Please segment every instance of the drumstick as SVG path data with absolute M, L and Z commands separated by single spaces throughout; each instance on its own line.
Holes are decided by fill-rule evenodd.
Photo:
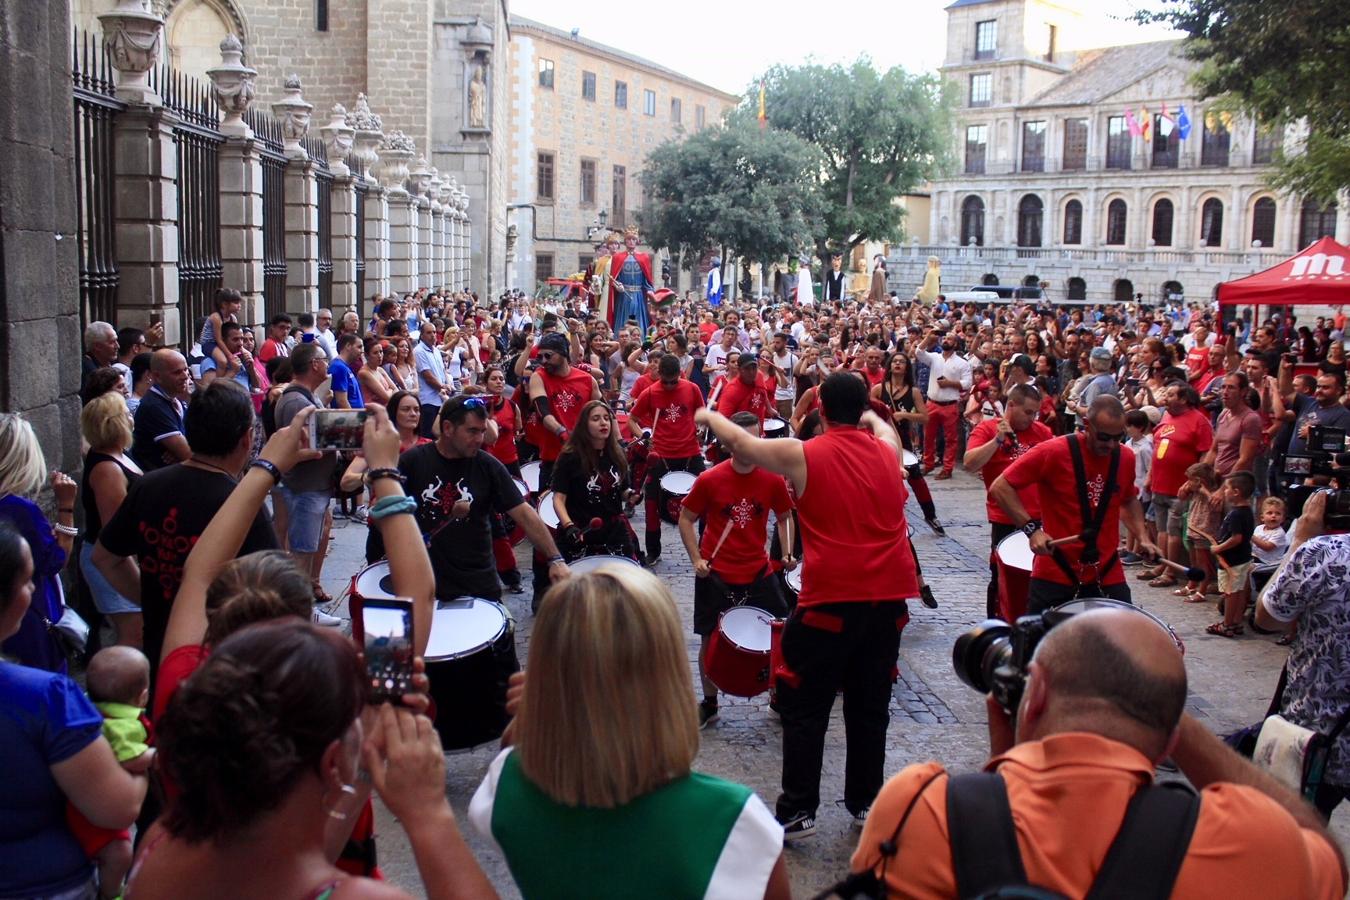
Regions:
M 711 563 L 721 548 L 728 536 L 733 526 L 733 521 L 729 518 L 725 526 L 719 539 L 707 561 Z
M 1185 574 L 1188 580 L 1196 581 L 1200 581 L 1204 579 L 1205 575 L 1204 571 L 1196 567 L 1190 567 L 1171 561 L 1159 556 L 1153 562 L 1164 566 L 1177 572 Z
M 1076 542 L 1081 540 L 1081 535 L 1079 534 L 1053 539 L 1049 541 L 1049 546 L 1054 547 L 1069 543 Z

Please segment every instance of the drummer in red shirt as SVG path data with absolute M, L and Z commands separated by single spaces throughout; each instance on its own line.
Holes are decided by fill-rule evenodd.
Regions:
M 1137 538 L 1145 556 L 1156 557 L 1158 550 L 1149 540 L 1134 481 L 1134 453 L 1120 442 L 1124 434 L 1124 408 L 1117 398 L 1105 394 L 1093 400 L 1086 418 L 1086 431 L 1044 441 L 1010 465 L 988 490 L 1014 526 L 1027 533 L 1034 560 L 1028 600 L 1028 612 L 1035 614 L 1079 596 L 1102 597 L 1132 602 L 1117 552 L 1120 522 Z M 1031 516 L 1021 498 L 1032 486 L 1038 486 L 1043 522 Z M 1074 539 L 1053 547 L 1051 541 L 1083 535 L 1090 538 L 1094 529 L 1096 535 L 1090 546 Z
M 567 337 L 558 333 L 549 333 L 542 338 L 537 348 L 540 365 L 529 378 L 528 396 L 532 407 L 544 430 L 540 434 L 539 452 L 542 463 L 540 485 L 551 484 L 553 465 L 571 431 L 576 427 L 582 408 L 587 401 L 603 399 L 598 383 L 588 372 L 570 365 L 571 345 Z
M 641 439 L 643 426 L 652 429 L 651 446 L 644 485 L 645 515 L 645 565 L 650 567 L 661 557 L 661 541 L 659 507 L 661 477 L 671 471 L 702 472 L 705 466 L 694 423 L 695 412 L 704 406 L 701 392 L 693 383 L 680 377 L 680 360 L 672 354 L 664 354 L 658 362 L 658 380 L 638 396 L 630 411 L 628 426 L 634 437 Z
M 968 448 L 963 460 L 966 469 L 981 474 L 987 491 L 1011 464 L 1036 446 L 1055 437 L 1050 429 L 1037 420 L 1040 403 L 1040 391 L 1028 384 L 1017 384 L 1009 390 L 1004 414 L 1001 418 L 984 420 L 973 430 L 967 440 Z M 998 618 L 998 570 L 996 560 L 997 547 L 1002 540 L 1019 530 L 989 492 L 986 499 L 986 511 L 991 527 L 990 582 L 987 588 L 987 617 Z M 1030 517 L 1040 518 L 1040 508 L 1036 485 L 1032 484 L 1021 493 L 1021 499 Z
M 683 503 L 679 523 L 681 537 L 695 571 L 693 628 L 700 637 L 699 668 L 704 697 L 699 708 L 700 729 L 718 719 L 718 688 L 707 676 L 707 653 L 710 635 L 718 628 L 720 616 L 735 605 L 747 605 L 766 611 L 777 619 L 788 615 L 778 576 L 772 571 L 766 549 L 769 510 L 775 514 L 780 546 L 791 547 L 790 538 L 786 531 L 787 512 L 794 507 L 783 478 L 733 456 L 701 474 Z M 730 421 L 755 437 L 760 437 L 760 422 L 749 412 L 739 412 Z M 783 567 L 789 571 L 796 567 L 796 560 L 786 556 Z M 701 518 L 705 526 L 701 542 L 695 528 Z
M 758 373 L 758 358 L 752 353 L 743 353 L 738 360 L 738 377 L 727 382 L 716 402 L 717 411 L 728 418 L 738 412 L 747 411 L 755 415 L 761 425 L 766 417 L 775 409 L 772 395 L 765 387 Z

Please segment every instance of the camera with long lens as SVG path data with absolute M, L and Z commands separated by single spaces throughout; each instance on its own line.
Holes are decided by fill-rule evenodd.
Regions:
M 1291 517 L 1300 516 L 1306 500 L 1319 490 L 1328 494 L 1324 524 L 1328 531 L 1350 531 L 1350 453 L 1346 452 L 1346 429 L 1327 426 L 1311 425 L 1305 445 L 1305 453 L 1285 455 L 1283 470 L 1287 480 L 1296 480 L 1300 483 L 1290 486 L 1288 496 Z M 1328 487 L 1303 483 L 1306 479 L 1320 478 L 1330 479 L 1334 484 Z

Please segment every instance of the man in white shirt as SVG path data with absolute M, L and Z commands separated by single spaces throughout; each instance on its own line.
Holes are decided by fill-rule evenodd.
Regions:
M 326 358 L 331 360 L 337 358 L 336 336 L 332 329 L 333 315 L 330 309 L 321 309 L 317 311 L 314 330 L 316 340 L 325 351 Z
M 787 347 L 787 333 L 779 332 L 773 335 L 771 346 L 774 367 L 787 376 L 786 383 L 781 382 L 777 383 L 774 396 L 775 404 L 780 418 L 786 421 L 791 418 L 795 399 L 795 391 L 793 373 L 798 359 Z
M 705 357 L 704 370 L 710 381 L 715 380 L 719 375 L 727 374 L 726 367 L 727 356 L 732 352 L 741 352 L 736 340 L 736 332 L 728 327 L 717 333 L 716 342 L 709 346 Z
M 929 381 L 927 395 L 929 419 L 925 429 L 924 472 L 929 474 L 936 466 L 936 446 L 939 433 L 943 434 L 944 444 L 942 470 L 936 479 L 943 480 L 951 478 L 955 463 L 957 447 L 957 433 L 962 395 L 973 387 L 973 377 L 970 363 L 956 353 L 957 342 L 954 335 L 943 333 L 941 337 L 941 353 L 931 352 L 939 337 L 938 332 L 932 332 L 917 351 L 917 360 L 929 366 Z
M 418 395 L 421 412 L 419 435 L 434 439 L 433 426 L 442 404 L 450 392 L 446 379 L 446 369 L 444 359 L 436 343 L 435 329 L 430 328 L 422 329 L 417 346 L 414 351 L 414 363 L 418 380 Z

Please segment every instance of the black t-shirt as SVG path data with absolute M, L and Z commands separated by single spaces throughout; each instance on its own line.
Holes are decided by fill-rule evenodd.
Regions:
M 400 456 L 399 469 L 408 477 L 404 490 L 418 502 L 417 520 L 428 547 L 436 582 L 436 596 L 441 599 L 468 596 L 496 599 L 502 594 L 491 545 L 490 514 L 507 512 L 525 502 L 506 467 L 490 454 L 480 451 L 470 458 L 448 459 L 441 454 L 433 442 L 412 448 Z M 455 502 L 462 498 L 470 501 L 469 516 L 458 519 L 450 518 Z
M 601 458 L 597 471 L 592 475 L 585 475 L 579 456 L 575 453 L 563 452 L 555 463 L 551 488 L 567 497 L 566 507 L 570 520 L 584 530 L 595 517 L 608 521 L 621 515 L 623 507 L 623 474 L 607 456 Z
M 1236 534 L 1241 534 L 1243 538 L 1242 542 L 1235 546 L 1220 552 L 1221 557 L 1230 566 L 1245 564 L 1252 560 L 1252 548 L 1251 539 L 1255 526 L 1255 519 L 1251 506 L 1239 506 L 1229 511 L 1222 521 L 1217 539 L 1221 543 Z
M 227 475 L 178 463 L 150 473 L 135 482 L 113 518 L 103 526 L 99 542 L 114 555 L 137 558 L 141 575 L 141 602 L 144 625 L 144 650 L 154 673 L 157 669 L 171 605 L 181 583 L 183 568 L 191 549 L 237 484 Z M 278 547 L 270 516 L 260 509 L 240 549 L 239 556 Z
M 159 444 L 160 439 L 176 434 L 183 434 L 184 425 L 183 418 L 174 402 L 157 388 L 152 388 L 141 400 L 134 417 L 132 456 L 144 472 L 149 472 L 174 463 L 176 459 L 168 456 Z

